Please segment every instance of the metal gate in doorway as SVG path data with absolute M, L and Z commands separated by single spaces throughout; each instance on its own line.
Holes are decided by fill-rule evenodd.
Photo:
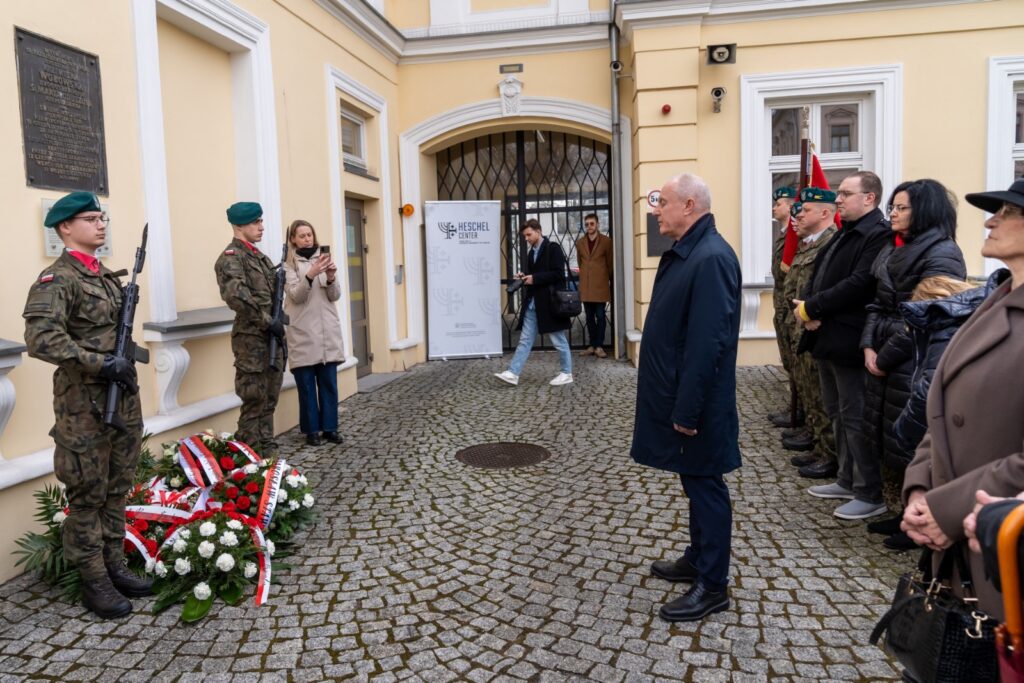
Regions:
M 575 276 L 577 266 L 576 241 L 584 235 L 583 217 L 591 213 L 598 215 L 601 233 L 611 234 L 611 192 L 609 144 L 577 135 L 551 131 L 524 130 L 489 134 L 455 144 L 436 153 L 438 200 L 499 200 L 502 204 L 502 257 L 505 270 L 501 285 L 506 285 L 515 273 L 521 271 L 527 253 L 526 244 L 519 234 L 519 226 L 529 218 L 537 218 L 544 228 L 544 235 L 552 242 L 560 245 Z M 503 286 L 503 348 L 513 349 L 518 341 L 518 333 L 515 329 L 522 303 L 522 290 L 510 296 L 505 294 Z M 581 348 L 585 343 L 585 321 L 582 315 L 575 319 L 568 335 L 571 346 Z M 606 306 L 608 329 L 605 337 L 606 345 L 614 340 L 613 306 L 610 301 Z M 549 348 L 546 334 L 537 341 L 540 348 Z

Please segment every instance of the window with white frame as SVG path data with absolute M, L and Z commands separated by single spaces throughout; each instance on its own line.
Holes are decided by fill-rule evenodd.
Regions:
M 1024 176 L 1024 55 L 989 57 L 988 129 L 986 184 L 987 190 L 1004 190 L 1017 178 Z M 987 257 L 984 262 L 985 274 L 990 274 L 996 269 L 1002 266 L 1002 262 Z
M 340 113 L 341 125 L 341 144 L 344 163 L 352 165 L 362 169 L 367 169 L 365 134 L 366 122 L 364 117 L 348 109 L 341 109 Z
M 836 98 L 767 101 L 771 119 L 771 153 L 768 162 L 772 189 L 787 185 L 795 187 L 799 181 L 801 121 L 805 107 L 809 113 L 808 132 L 810 140 L 831 188 L 835 189 L 846 176 L 865 168 L 865 148 L 871 149 L 871 141 L 867 139 L 865 120 L 870 109 L 868 94 L 854 94 Z
M 1019 178 L 1024 177 L 1024 81 L 1015 82 L 1014 92 L 1015 110 L 1015 123 L 1014 144 L 1012 150 L 1012 159 L 1014 170 L 1013 174 L 1014 178 Z

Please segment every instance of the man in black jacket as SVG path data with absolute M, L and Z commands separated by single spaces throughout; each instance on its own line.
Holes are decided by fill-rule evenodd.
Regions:
M 800 350 L 809 350 L 818 363 L 823 402 L 835 429 L 839 469 L 836 483 L 812 487 L 807 491 L 816 497 L 848 500 L 835 513 L 843 519 L 862 519 L 879 514 L 878 507 L 882 505 L 880 462 L 873 452 L 860 424 L 864 408 L 865 374 L 859 340 L 866 316 L 865 308 L 874 298 L 876 284 L 870 267 L 890 235 L 890 227 L 878 207 L 882 194 L 881 180 L 871 171 L 861 171 L 844 178 L 837 192 L 837 207 L 842 220 L 841 232 L 816 259 L 814 274 L 804 300 L 794 299 L 795 312 L 806 328 Z M 812 465 L 801 469 L 801 474 L 815 474 Z

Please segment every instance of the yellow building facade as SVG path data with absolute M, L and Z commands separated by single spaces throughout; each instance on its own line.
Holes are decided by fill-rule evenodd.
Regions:
M 1022 0 L 619 0 L 44 0 L 0 5 L 8 43 L 0 52 L 0 87 L 22 95 L 40 69 L 20 43 L 27 33 L 93 57 L 100 85 L 90 113 L 101 106 L 106 183 L 98 192 L 112 219 L 110 267 L 129 267 L 145 223 L 150 241 L 135 335 L 154 357 L 139 373 L 146 425 L 154 445 L 203 429 L 233 430 L 237 415 L 229 337 L 231 318 L 219 299 L 212 264 L 232 235 L 223 211 L 233 201 L 260 201 L 267 229 L 261 247 L 276 263 L 288 223 L 307 219 L 347 265 L 339 309 L 347 360 L 339 370 L 341 396 L 351 395 L 365 374 L 401 371 L 427 359 L 423 203 L 439 199 L 500 199 L 509 225 L 536 212 L 563 239 L 577 234 L 583 211 L 596 210 L 617 244 L 613 337 L 618 353 L 635 360 L 662 243 L 649 233 L 647 194 L 681 171 L 696 172 L 709 183 L 718 227 L 739 254 L 745 275 L 741 363 L 776 363 L 770 293 L 771 189 L 793 178 L 800 111 L 809 111 L 811 136 L 831 181 L 859 169 L 875 170 L 888 190 L 904 179 L 934 176 L 957 194 L 1006 186 L 1024 171 L 1024 6 Z M 25 136 L 34 115 L 13 95 L 0 108 L 0 134 L 8 151 L 0 162 L 0 191 L 11 228 L 0 306 L 0 513 L 8 522 L 0 531 L 0 580 L 14 575 L 13 540 L 31 527 L 32 492 L 52 476 L 50 367 L 25 356 L 21 312 L 28 287 L 48 263 L 42 219 L 47 205 L 67 192 L 31 176 L 39 151 Z M 958 237 L 973 276 L 996 267 L 980 258 L 983 214 L 962 202 Z M 293 384 L 288 373 L 276 423 L 281 432 L 298 423 Z

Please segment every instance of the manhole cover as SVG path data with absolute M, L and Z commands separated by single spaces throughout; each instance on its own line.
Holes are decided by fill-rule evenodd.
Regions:
M 539 446 L 522 443 L 500 442 L 475 445 L 456 452 L 455 458 L 464 464 L 474 467 L 492 469 L 508 469 L 529 466 L 542 462 L 550 457 L 550 452 Z

